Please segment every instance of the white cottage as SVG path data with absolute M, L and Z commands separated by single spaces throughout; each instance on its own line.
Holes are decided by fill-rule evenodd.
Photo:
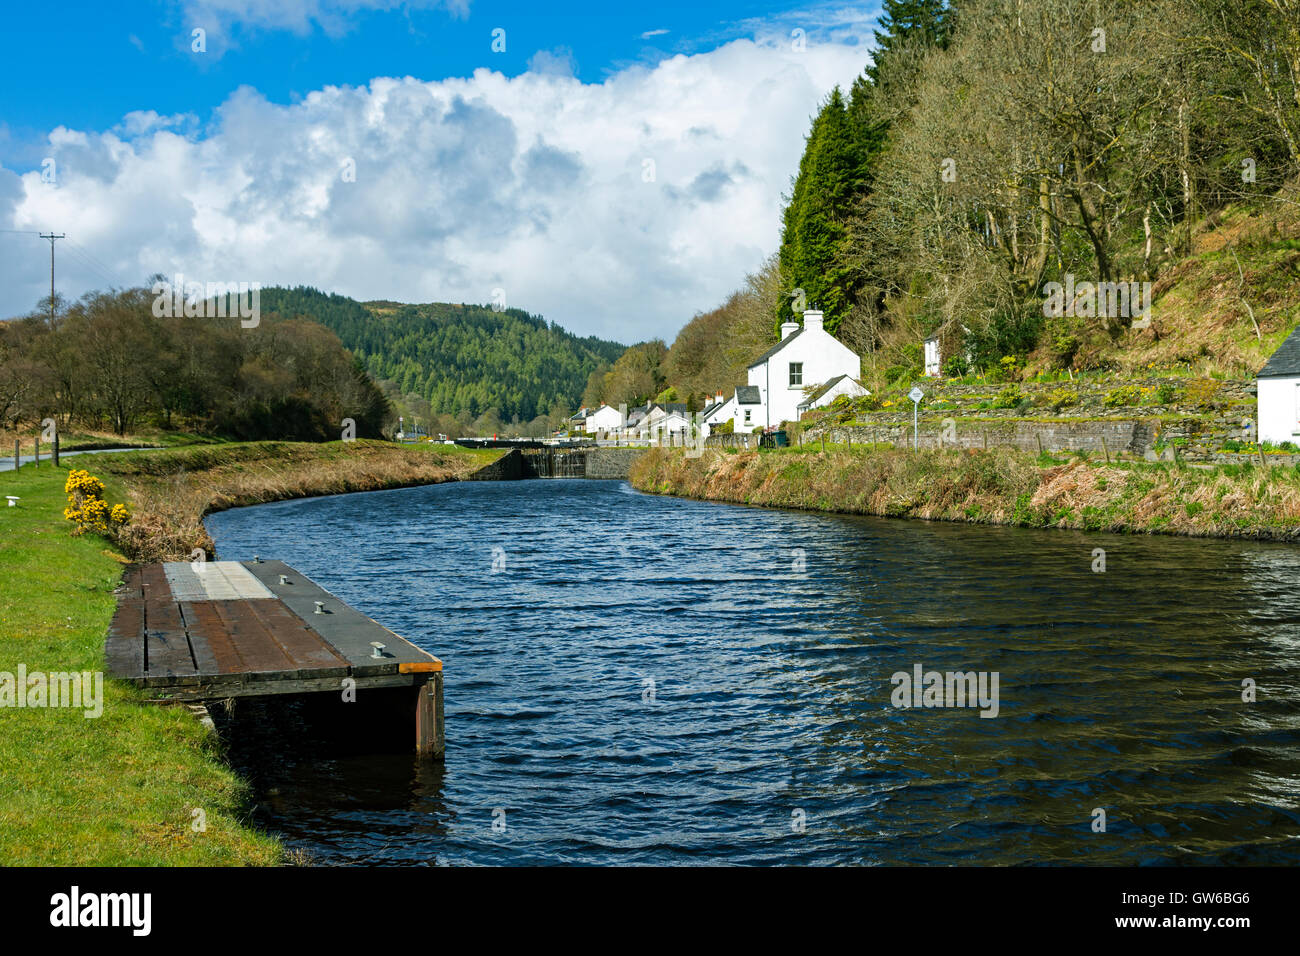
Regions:
M 1259 439 L 1277 444 L 1284 442 L 1300 442 L 1300 326 L 1286 338 L 1257 375 L 1257 410 Z
M 666 403 L 655 403 L 637 425 L 637 437 L 661 443 L 680 442 L 684 434 L 689 434 L 691 423 L 685 403 Z
M 941 356 L 940 339 L 936 336 L 925 339 L 923 344 L 924 362 L 924 376 L 933 377 L 941 375 Z
M 618 434 L 621 430 L 624 423 L 622 415 L 618 409 L 603 402 L 600 407 L 588 414 L 585 420 L 585 432 L 590 435 L 603 435 Z
M 823 328 L 823 312 L 816 310 L 804 311 L 803 327 L 792 322 L 781 325 L 781 340 L 748 367 L 748 387 L 757 390 L 757 408 L 752 409 L 754 427 L 776 426 L 785 421 L 797 421 L 800 403 L 805 399 L 805 387 L 821 383 L 846 375 L 854 379 L 861 378 L 861 362 L 859 356 Z M 753 427 L 744 427 L 738 418 L 735 431 L 752 431 Z
M 735 400 L 734 395 L 729 400 L 719 391 L 701 412 L 702 432 L 706 438 L 727 421 L 735 418 Z

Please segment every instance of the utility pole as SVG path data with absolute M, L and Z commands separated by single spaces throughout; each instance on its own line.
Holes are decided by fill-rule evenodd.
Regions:
M 41 238 L 49 240 L 51 244 L 50 269 L 50 315 L 51 323 L 53 323 L 55 316 L 55 297 L 54 274 L 54 245 L 56 240 L 66 238 L 66 234 L 60 234 L 56 235 L 51 232 L 50 234 L 39 234 Z

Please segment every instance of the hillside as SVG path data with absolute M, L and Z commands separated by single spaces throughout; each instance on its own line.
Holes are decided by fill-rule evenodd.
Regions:
M 520 309 L 497 312 L 486 306 L 448 303 L 410 304 L 382 301 L 363 303 L 344 296 L 302 287 L 264 289 L 261 294 L 263 311 L 311 318 L 335 332 L 398 406 L 423 420 L 453 418 L 465 425 L 483 419 L 483 425 L 524 423 L 576 409 L 589 376 L 597 367 L 615 361 L 625 346 L 592 337 L 581 338 Z

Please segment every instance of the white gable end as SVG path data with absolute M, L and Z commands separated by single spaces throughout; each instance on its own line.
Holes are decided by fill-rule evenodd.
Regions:
M 757 424 L 775 426 L 784 421 L 793 421 L 799 418 L 798 406 L 804 401 L 806 389 L 844 375 L 857 379 L 862 375 L 860 357 L 823 328 L 821 312 L 806 312 L 804 328 L 783 340 L 771 354 L 748 369 L 748 385 L 759 387 L 763 402 L 756 414 Z

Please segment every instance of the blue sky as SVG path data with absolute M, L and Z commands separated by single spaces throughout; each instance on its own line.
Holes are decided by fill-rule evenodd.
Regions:
M 632 340 L 647 332 L 668 337 L 695 312 L 714 305 L 775 247 L 780 191 L 787 187 L 810 114 L 833 83 L 848 83 L 867 61 L 876 4 L 693 3 L 674 0 L 651 4 L 493 2 L 484 0 L 160 0 L 155 2 L 10 5 L 0 35 L 0 230 L 17 230 L 0 239 L 0 316 L 28 310 L 40 292 L 42 242 L 20 242 L 23 229 L 56 229 L 72 236 L 64 295 L 181 268 L 267 282 L 305 282 L 360 297 L 486 301 L 497 286 L 514 292 L 511 302 L 578 330 Z M 190 49 L 195 27 L 206 30 L 206 52 Z M 505 52 L 493 52 L 493 30 L 505 30 Z M 43 163 L 58 172 L 54 182 L 41 180 Z M 354 182 L 338 172 L 349 161 L 357 170 Z M 572 270 L 582 260 L 603 274 Z

